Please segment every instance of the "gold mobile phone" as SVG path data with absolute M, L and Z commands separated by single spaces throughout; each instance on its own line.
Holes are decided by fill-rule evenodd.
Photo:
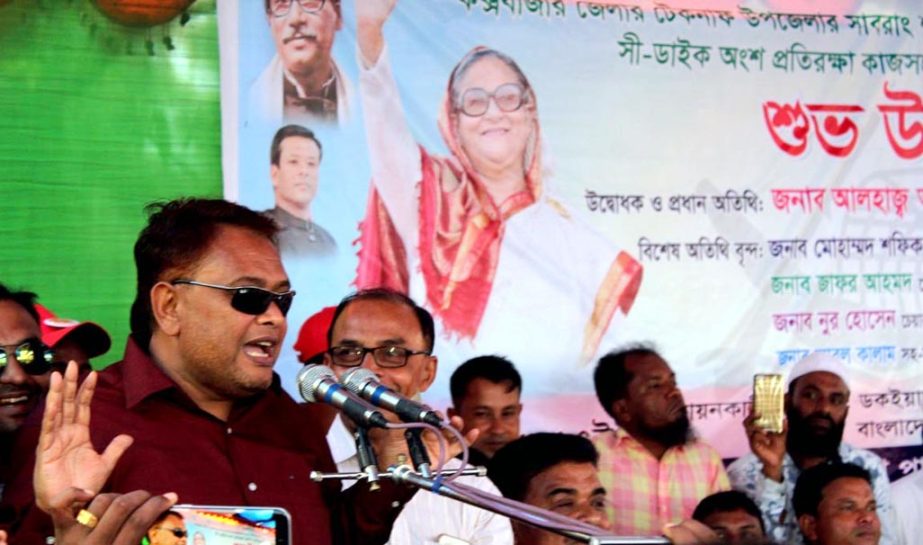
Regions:
M 784 409 L 783 375 L 777 374 L 755 374 L 753 384 L 753 411 L 760 415 L 755 424 L 768 432 L 781 433 L 783 429 Z

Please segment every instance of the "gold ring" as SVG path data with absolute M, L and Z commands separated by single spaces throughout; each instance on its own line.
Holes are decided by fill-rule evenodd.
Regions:
M 81 509 L 78 513 L 76 517 L 76 521 L 80 524 L 90 529 L 92 529 L 96 527 L 99 521 L 98 517 L 91 512 L 85 509 Z

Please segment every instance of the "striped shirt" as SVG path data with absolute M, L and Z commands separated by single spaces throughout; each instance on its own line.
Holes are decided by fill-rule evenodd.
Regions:
M 599 476 L 609 498 L 609 513 L 614 535 L 631 536 L 648 536 L 661 535 L 664 524 L 679 522 L 690 517 L 699 501 L 710 494 L 729 489 L 729 481 L 720 457 L 712 447 L 696 439 L 684 445 L 669 448 L 659 460 L 625 431 L 617 429 L 594 436 L 594 443 L 599 453 Z

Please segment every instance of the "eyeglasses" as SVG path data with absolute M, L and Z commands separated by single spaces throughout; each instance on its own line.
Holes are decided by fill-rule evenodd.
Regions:
M 184 279 L 179 279 L 171 281 L 171 285 L 185 284 L 223 290 L 233 292 L 230 303 L 232 308 L 245 314 L 252 315 L 259 315 L 264 313 L 272 302 L 276 303 L 283 315 L 286 315 L 291 305 L 296 292 L 292 290 L 280 293 L 252 286 L 237 287 L 212 284 Z
M 491 93 L 481 88 L 470 88 L 463 93 L 458 107 L 465 115 L 476 117 L 484 115 L 489 107 L 490 100 L 493 99 L 499 109 L 504 112 L 512 112 L 520 109 L 526 100 L 527 93 L 520 83 L 507 83 L 498 87 Z
M 287 16 L 289 14 L 293 4 L 297 2 L 300 6 L 302 10 L 308 13 L 315 13 L 321 11 L 325 4 L 325 0 L 270 0 L 268 11 L 275 17 L 279 18 Z
M 13 356 L 25 372 L 31 375 L 40 375 L 49 371 L 54 361 L 54 355 L 52 350 L 38 339 L 34 338 L 23 341 L 17 345 L 0 345 L 0 375 L 4 371 L 10 362 L 10 357 Z
M 161 530 L 166 531 L 172 533 L 175 537 L 180 539 L 187 537 L 188 534 L 186 530 L 179 528 L 175 528 L 155 527 L 154 530 Z
M 367 353 L 371 353 L 379 366 L 387 368 L 397 368 L 405 366 L 410 357 L 416 355 L 429 355 L 429 351 L 415 351 L 397 346 L 382 346 L 370 348 L 355 346 L 338 346 L 330 348 L 328 352 L 335 364 L 345 367 L 355 367 L 360 366 Z

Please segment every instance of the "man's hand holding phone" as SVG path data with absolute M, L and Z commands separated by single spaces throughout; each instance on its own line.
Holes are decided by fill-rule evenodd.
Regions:
M 780 483 L 783 479 L 782 466 L 786 450 L 787 422 L 784 416 L 784 393 L 782 389 L 782 377 L 778 375 L 755 375 L 754 381 L 752 413 L 743 421 L 751 452 L 762 462 L 764 476 Z

